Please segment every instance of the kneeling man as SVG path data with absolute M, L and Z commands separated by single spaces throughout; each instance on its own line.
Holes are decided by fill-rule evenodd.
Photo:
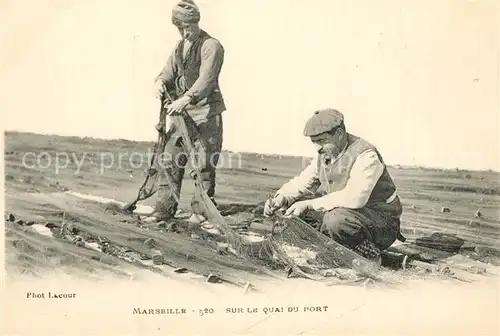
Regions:
M 344 117 L 339 111 L 333 109 L 317 110 L 307 122 L 304 129 L 304 135 L 309 138 L 317 148 L 317 152 L 312 161 L 302 173 L 281 187 L 271 199 L 267 200 L 263 213 L 268 216 L 279 210 L 285 210 L 285 215 L 295 215 L 303 218 L 311 216 L 318 219 L 318 229 L 334 240 L 370 259 L 380 261 L 380 251 L 387 249 L 397 238 L 404 240 L 400 233 L 400 217 L 402 213 L 402 206 L 396 192 L 395 185 L 378 150 L 371 144 L 361 138 L 347 132 L 344 123 Z

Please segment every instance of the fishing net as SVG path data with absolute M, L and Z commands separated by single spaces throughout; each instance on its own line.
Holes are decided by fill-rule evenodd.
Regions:
M 339 267 L 352 269 L 358 273 L 368 277 L 375 277 L 380 270 L 378 265 L 346 247 L 339 244 L 320 232 L 313 223 L 308 223 L 297 217 L 284 217 L 278 214 L 272 217 L 258 220 L 263 228 L 269 232 L 259 241 L 250 241 L 232 230 L 211 202 L 203 201 L 203 194 L 199 192 L 195 196 L 200 198 L 200 203 L 206 205 L 205 214 L 209 221 L 215 225 L 226 239 L 228 244 L 233 248 L 236 254 L 252 262 L 261 264 L 271 268 L 284 267 L 288 269 L 289 274 L 294 273 L 300 276 L 311 278 L 320 274 L 322 270 L 339 268 Z M 301 257 L 301 253 L 306 254 L 305 258 Z M 303 259 L 300 263 L 298 259 Z
M 201 212 L 218 230 L 237 255 L 249 261 L 273 268 L 278 267 L 288 267 L 289 274 L 294 273 L 302 276 L 311 277 L 304 270 L 304 264 L 301 269 L 287 251 L 287 247 L 311 250 L 315 255 L 311 263 L 325 267 L 335 268 L 340 265 L 352 268 L 366 275 L 372 275 L 376 268 L 373 263 L 341 245 L 335 243 L 312 226 L 298 218 L 286 218 L 279 216 L 272 218 L 271 231 L 263 240 L 250 242 L 246 240 L 229 226 L 203 188 L 203 183 L 199 169 L 195 164 L 190 174 L 195 184 L 195 197 L 197 201 L 197 207 L 201 208 Z M 197 140 L 198 145 L 204 147 L 203 139 L 197 131 L 196 125 L 186 112 L 182 115 L 170 115 L 172 126 L 166 134 L 159 131 L 159 137 L 154 148 L 155 157 L 159 155 L 164 149 L 167 140 L 171 136 L 170 132 L 179 131 L 182 137 L 181 144 L 188 155 L 192 158 L 191 162 L 197 162 L 197 152 L 193 144 Z M 146 199 L 156 192 L 156 187 L 158 176 L 157 162 L 153 156 L 147 177 L 140 189 L 137 199 L 126 207 L 130 210 L 134 209 L 137 201 Z M 164 114 L 166 110 L 162 107 L 161 111 Z M 165 118 L 163 114 L 160 119 Z

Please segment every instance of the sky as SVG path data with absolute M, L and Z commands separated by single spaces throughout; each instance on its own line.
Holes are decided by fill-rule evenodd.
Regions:
M 387 164 L 418 165 L 431 167 L 500 170 L 498 32 L 498 1 L 492 0 L 317 0 L 197 0 L 201 13 L 201 27 L 221 42 L 226 50 L 220 81 L 227 108 L 224 114 L 224 150 L 311 156 L 314 148 L 302 134 L 304 124 L 317 108 L 335 108 L 343 112 L 348 130 L 376 145 Z M 40 133 L 140 140 L 155 140 L 159 103 L 153 96 L 152 83 L 180 36 L 170 20 L 173 1 L 159 0 L 5 0 L 0 3 L 1 40 L 0 97 L 5 129 Z

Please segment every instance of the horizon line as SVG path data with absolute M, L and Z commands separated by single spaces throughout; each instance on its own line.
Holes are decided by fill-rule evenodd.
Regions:
M 30 131 L 23 131 L 12 129 L 4 129 L 4 138 L 9 133 L 26 134 L 42 136 L 55 136 L 65 138 L 75 138 L 84 140 L 88 139 L 113 142 L 124 141 L 138 143 L 155 143 L 155 140 L 136 140 L 124 138 L 115 138 L 117 137 L 107 138 L 92 136 L 64 135 L 55 133 L 41 133 Z M 500 170 L 496 170 L 492 168 L 474 169 L 462 168 L 458 167 L 450 168 L 435 166 L 413 164 L 404 164 L 395 163 L 391 164 L 385 164 L 389 167 L 396 169 L 400 168 L 409 169 L 441 170 L 442 171 L 457 171 L 480 172 L 487 172 L 500 173 Z M 279 156 L 291 158 L 303 158 L 312 159 L 312 156 L 298 155 L 275 153 L 254 152 L 250 151 L 244 151 L 229 149 L 222 149 L 222 152 L 227 152 L 258 155 L 265 156 Z

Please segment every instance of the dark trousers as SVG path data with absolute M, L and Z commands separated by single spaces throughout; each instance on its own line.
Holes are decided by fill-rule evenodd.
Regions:
M 327 212 L 324 214 L 322 224 L 320 228 L 321 232 L 351 248 L 354 248 L 359 245 L 365 240 L 373 242 L 378 249 L 384 250 L 391 246 L 398 237 L 400 226 L 400 220 L 397 218 L 392 218 L 386 214 L 374 210 L 367 207 L 359 209 L 337 208 Z
M 163 155 L 159 158 L 160 176 L 157 194 L 156 213 L 162 217 L 169 218 L 174 216 L 178 206 L 176 198 L 180 197 L 181 188 L 185 172 L 187 166 L 196 164 L 199 168 L 203 186 L 207 192 L 208 196 L 213 199 L 215 194 L 215 189 L 216 169 L 222 148 L 223 134 L 223 124 L 221 115 L 217 115 L 198 123 L 197 126 L 199 138 L 193 133 L 190 138 L 195 148 L 196 161 L 190 162 L 188 155 L 184 150 L 182 146 L 182 138 L 180 133 L 173 124 L 167 134 L 168 140 Z M 199 206 L 194 206 L 197 202 L 194 194 L 191 203 L 194 214 L 195 213 L 201 214 L 202 212 Z
M 400 232 L 400 224 L 401 206 L 398 196 L 391 204 L 382 203 L 378 204 L 371 204 L 359 209 L 354 209 L 339 207 L 329 211 L 324 212 L 310 211 L 305 214 L 304 219 L 311 224 L 316 225 L 317 229 L 334 240 L 350 248 L 354 248 L 362 243 L 366 240 L 372 242 L 379 250 L 384 250 L 391 246 L 399 236 Z

